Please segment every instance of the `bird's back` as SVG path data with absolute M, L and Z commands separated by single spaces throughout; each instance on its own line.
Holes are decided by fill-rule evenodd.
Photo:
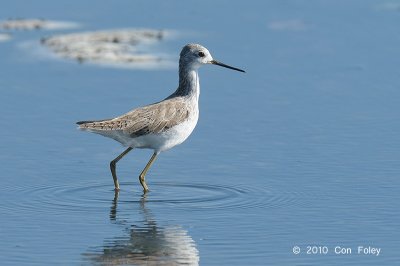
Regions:
M 198 112 L 187 101 L 184 97 L 173 97 L 157 103 L 138 108 L 118 117 L 110 119 L 91 121 L 83 121 L 77 122 L 79 129 L 93 132 L 105 136 L 110 137 L 126 145 L 127 140 L 150 134 L 158 134 L 166 131 L 188 120 L 193 112 Z

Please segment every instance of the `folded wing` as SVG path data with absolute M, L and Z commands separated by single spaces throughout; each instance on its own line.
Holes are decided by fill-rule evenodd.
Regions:
M 186 120 L 189 116 L 190 111 L 186 103 L 182 100 L 178 98 L 172 98 L 174 99 L 167 100 L 140 108 L 135 109 L 119 117 L 111 119 L 94 121 L 83 121 L 77 122 L 80 129 L 92 131 L 103 135 L 107 135 L 107 131 L 119 131 L 124 134 L 130 135 L 132 137 L 136 137 L 152 133 L 160 133 L 167 130 L 172 127 L 181 123 Z

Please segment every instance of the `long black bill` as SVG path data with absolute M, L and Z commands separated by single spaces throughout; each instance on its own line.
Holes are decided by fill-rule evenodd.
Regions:
M 217 61 L 215 60 L 211 60 L 210 63 L 212 64 L 221 66 L 227 68 L 238 71 L 246 73 L 245 72 L 245 71 L 241 69 L 233 67 Z

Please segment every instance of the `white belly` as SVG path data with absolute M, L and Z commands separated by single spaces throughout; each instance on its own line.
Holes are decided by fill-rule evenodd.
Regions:
M 190 117 L 184 122 L 173 127 L 161 133 L 153 134 L 152 133 L 142 136 L 127 140 L 124 146 L 129 146 L 135 148 L 146 148 L 155 150 L 157 152 L 165 151 L 183 142 L 187 139 L 194 129 L 197 123 L 198 119 L 198 112 L 191 117 Z

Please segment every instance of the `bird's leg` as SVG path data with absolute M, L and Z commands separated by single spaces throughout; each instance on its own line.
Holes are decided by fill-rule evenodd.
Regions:
M 129 152 L 133 149 L 132 147 L 128 147 L 125 151 L 120 154 L 120 155 L 110 162 L 110 167 L 113 178 L 115 189 L 115 191 L 120 191 L 119 184 L 116 173 L 116 163 Z
M 158 154 L 158 152 L 154 152 L 152 156 L 142 172 L 141 173 L 139 177 L 139 180 L 143 188 L 145 194 L 146 193 L 149 191 L 149 190 L 147 185 L 145 181 L 145 176 L 147 172 L 153 163 L 156 158 Z

